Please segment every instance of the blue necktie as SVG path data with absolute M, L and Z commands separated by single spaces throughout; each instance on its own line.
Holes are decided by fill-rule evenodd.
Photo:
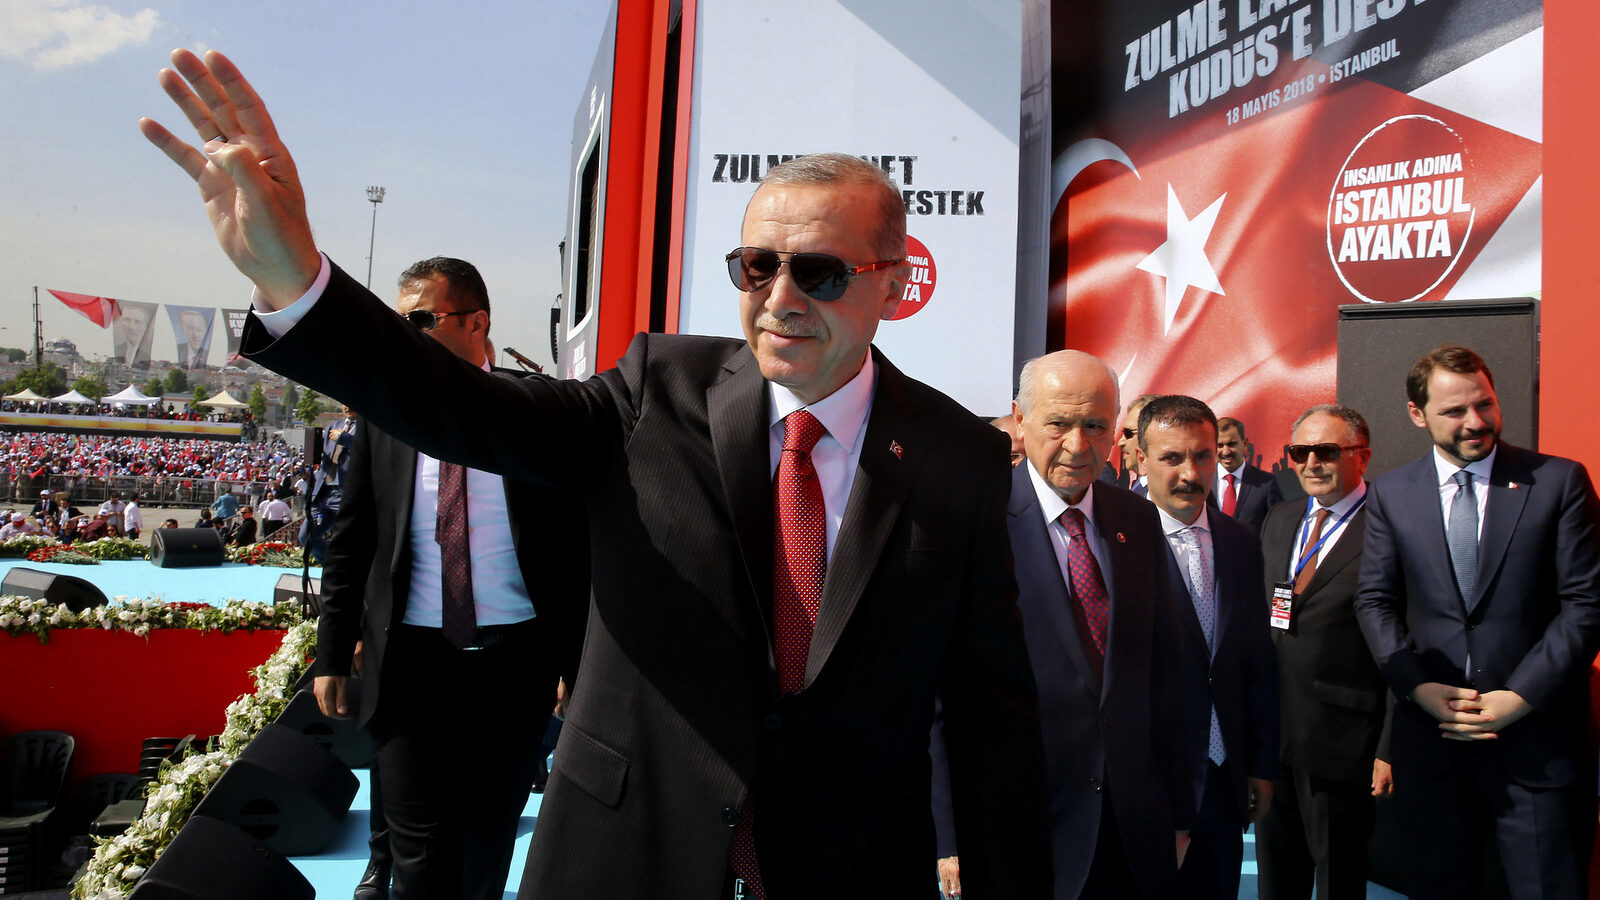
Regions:
M 1468 612 L 1472 611 L 1475 601 L 1473 596 L 1476 582 L 1478 549 L 1478 510 L 1471 473 L 1461 469 L 1453 476 L 1458 488 L 1451 506 L 1447 526 L 1447 538 L 1452 565 L 1460 594 Z

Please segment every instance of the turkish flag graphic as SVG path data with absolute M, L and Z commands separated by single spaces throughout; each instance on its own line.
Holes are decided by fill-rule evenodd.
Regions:
M 1134 167 L 1109 160 L 1093 162 L 1071 184 L 1053 214 L 1049 346 L 1080 349 L 1098 355 L 1121 374 L 1125 400 L 1144 393 L 1184 393 L 1206 400 L 1220 416 L 1235 416 L 1275 447 L 1304 408 L 1335 399 L 1337 305 L 1367 301 L 1434 300 L 1443 298 L 1541 174 L 1541 145 L 1374 83 L 1352 78 L 1331 85 L 1324 65 L 1310 61 L 1296 68 L 1293 83 L 1317 85 L 1290 102 L 1227 125 L 1223 109 L 1146 139 L 1131 122 L 1113 123 L 1106 135 Z M 1264 89 L 1286 92 L 1287 74 Z

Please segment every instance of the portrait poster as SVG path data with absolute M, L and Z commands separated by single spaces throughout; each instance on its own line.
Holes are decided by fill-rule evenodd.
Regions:
M 119 301 L 119 312 L 112 320 L 113 358 L 117 364 L 127 368 L 146 368 L 150 362 L 155 322 L 159 304 L 154 302 L 132 301 Z
M 167 304 L 166 308 L 176 339 L 176 359 L 178 367 L 188 370 L 206 367 L 213 326 L 215 309 L 209 308 Z

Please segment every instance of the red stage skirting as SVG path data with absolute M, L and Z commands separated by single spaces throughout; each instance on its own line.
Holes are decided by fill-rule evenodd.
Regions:
M 107 772 L 137 772 L 142 740 L 153 737 L 211 736 L 224 729 L 226 707 L 240 695 L 255 690 L 249 670 L 263 663 L 281 644 L 284 631 L 272 630 L 226 634 L 180 629 L 153 630 L 147 638 L 129 633 L 82 629 L 53 630 L 46 645 L 33 635 L 11 636 L 0 633 L 0 735 L 38 729 L 61 730 L 73 735 L 77 744 L 72 779 Z

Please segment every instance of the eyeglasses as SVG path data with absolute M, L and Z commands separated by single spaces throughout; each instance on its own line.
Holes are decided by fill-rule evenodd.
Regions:
M 761 248 L 739 247 L 725 255 L 731 281 L 740 291 L 749 292 L 760 290 L 772 282 L 781 266 L 787 264 L 796 287 L 815 300 L 829 303 L 843 296 L 851 279 L 857 275 L 900 264 L 904 259 L 885 260 L 852 267 L 830 254 L 808 252 L 786 253 Z
M 430 332 L 436 328 L 441 320 L 449 316 L 470 314 L 479 310 L 463 310 L 440 313 L 424 310 L 413 310 L 402 315 L 404 319 L 419 330 L 425 333 Z
M 1326 462 L 1337 462 L 1344 451 L 1353 451 L 1367 449 L 1367 445 L 1359 445 L 1343 446 L 1332 443 L 1321 443 L 1317 444 L 1298 444 L 1286 445 L 1284 449 L 1289 458 L 1296 464 L 1304 464 L 1314 452 L 1320 460 Z

